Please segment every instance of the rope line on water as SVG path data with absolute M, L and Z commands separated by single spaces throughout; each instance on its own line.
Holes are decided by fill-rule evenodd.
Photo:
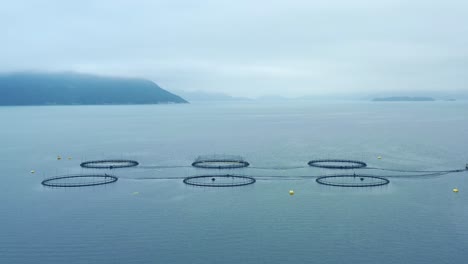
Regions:
M 290 176 L 286 175 L 249 175 L 249 176 L 261 181 L 289 180 L 301 180 L 314 179 L 326 176 L 334 176 L 333 174 L 329 175 L 325 175 L 321 174 L 322 175 L 294 175 Z M 423 177 L 427 178 L 441 176 L 456 172 L 460 172 L 465 170 L 451 170 L 453 171 L 434 172 L 430 173 L 407 175 L 408 174 L 400 175 L 378 175 L 378 177 L 389 178 L 404 178 L 408 179 L 413 178 L 419 178 Z M 120 177 L 121 179 L 136 180 L 178 180 L 187 178 L 188 177 L 174 176 L 175 177 L 166 176 L 162 177 L 158 176 L 146 176 L 142 177 Z M 362 176 L 360 174 L 356 174 L 356 177 Z M 368 174 L 363 176 L 369 176 Z
M 405 172 L 412 173 L 410 172 L 419 173 L 419 172 L 426 173 L 453 173 L 467 171 L 467 169 L 462 169 L 444 170 L 413 170 L 395 169 L 381 168 L 373 167 L 369 167 L 365 169 L 378 170 L 386 171 L 401 172 Z
M 360 161 L 348 160 L 326 159 L 328 160 L 316 160 L 310 161 L 307 165 L 299 166 L 274 166 L 270 167 L 266 166 L 251 166 L 246 168 L 238 167 L 233 167 L 229 169 L 237 169 L 250 170 L 262 170 L 281 171 L 314 168 L 314 167 L 328 170 L 344 169 L 348 171 L 371 170 L 394 172 L 398 174 L 382 175 L 373 174 L 369 176 L 389 178 L 411 178 L 434 177 L 442 176 L 447 174 L 468 171 L 468 169 L 436 170 L 415 170 L 367 167 L 365 163 Z M 295 180 L 316 179 L 322 177 L 334 176 L 331 174 L 318 173 L 317 175 L 254 175 L 247 173 L 245 173 L 256 179 L 264 181 L 283 180 Z M 188 168 L 197 169 L 192 165 L 141 165 L 133 169 L 146 169 L 147 171 L 163 169 L 167 169 Z M 165 176 L 145 176 L 141 177 L 125 177 L 125 179 L 136 180 L 176 180 L 185 179 L 188 177 L 173 176 L 175 177 Z M 350 175 L 362 176 L 366 176 L 363 174 L 354 173 Z M 334 165 L 334 163 L 342 163 L 345 165 Z M 216 167 L 208 167 L 211 169 Z M 346 164 L 352 164 L 352 166 Z
M 165 166 L 155 165 L 150 165 L 146 166 L 140 166 L 137 168 L 146 169 L 163 169 L 180 168 L 192 168 L 192 166 L 182 165 L 169 165 Z

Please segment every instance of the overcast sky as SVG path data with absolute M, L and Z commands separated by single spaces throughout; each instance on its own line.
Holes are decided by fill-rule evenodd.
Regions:
M 389 91 L 409 92 L 426 91 L 468 91 L 468 0 L 316 0 L 284 0 L 183 1 L 179 0 L 157 1 L 82 0 L 78 1 L 48 0 L 0 0 L 0 71 L 5 72 L 30 70 L 51 71 L 75 71 L 107 75 L 132 76 L 149 78 L 169 90 L 199 90 L 221 92 L 238 96 L 281 95 L 291 97 L 303 95 L 377 93 Z

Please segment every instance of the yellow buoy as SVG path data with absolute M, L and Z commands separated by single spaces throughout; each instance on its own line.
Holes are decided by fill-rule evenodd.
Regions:
M 33 173 L 31 174 L 35 173 L 35 170 L 31 170 L 30 173 Z
M 61 160 L 62 159 L 61 156 L 57 156 L 57 160 Z
M 454 188 L 453 191 L 454 193 L 458 193 L 459 192 L 458 188 Z
M 382 159 L 382 157 L 380 156 L 376 157 L 379 159 Z
M 294 195 L 295 194 L 294 190 L 290 190 L 289 193 L 290 195 Z
M 71 160 L 72 158 L 73 157 L 68 157 L 68 160 Z

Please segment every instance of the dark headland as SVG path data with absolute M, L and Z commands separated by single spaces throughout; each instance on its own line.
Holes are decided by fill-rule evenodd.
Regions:
M 105 77 L 86 74 L 70 73 L 12 73 L 10 74 L 0 74 L 0 105 L 91 105 L 148 104 L 187 103 L 184 99 L 163 89 L 153 82 L 145 79 Z
M 435 101 L 435 99 L 431 97 L 411 97 L 402 96 L 398 97 L 387 97 L 377 98 L 373 99 L 373 101 L 382 102 L 412 102 L 431 101 Z

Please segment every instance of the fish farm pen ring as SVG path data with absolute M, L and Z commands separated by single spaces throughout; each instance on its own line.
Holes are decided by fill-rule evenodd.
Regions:
M 383 177 L 377 176 L 368 175 L 346 174 L 342 174 L 344 175 L 323 176 L 316 178 L 316 182 L 323 185 L 342 187 L 370 187 L 381 186 L 389 184 L 390 182 L 389 180 Z
M 85 174 L 83 175 L 73 175 L 59 176 L 46 179 L 41 182 L 42 185 L 49 187 L 82 187 L 102 185 L 113 183 L 119 179 L 115 176 L 106 174 L 102 175 L 103 174 Z
M 235 187 L 248 185 L 252 184 L 256 182 L 255 178 L 247 176 L 224 174 L 222 175 L 205 175 L 193 176 L 185 178 L 183 182 L 188 185 L 203 187 Z
M 250 164 L 241 157 L 240 156 L 224 155 L 214 155 L 210 156 L 199 156 L 191 165 L 196 168 L 213 169 L 229 169 L 244 168 L 249 166 Z
M 308 165 L 312 167 L 324 168 L 329 169 L 358 169 L 367 167 L 367 165 L 365 162 L 353 160 L 337 159 L 322 159 L 320 160 L 312 160 L 308 162 Z
M 80 166 L 84 168 L 103 169 L 125 168 L 138 166 L 139 164 L 138 162 L 133 160 L 116 159 L 112 159 L 110 160 L 102 160 L 86 161 L 81 163 Z

